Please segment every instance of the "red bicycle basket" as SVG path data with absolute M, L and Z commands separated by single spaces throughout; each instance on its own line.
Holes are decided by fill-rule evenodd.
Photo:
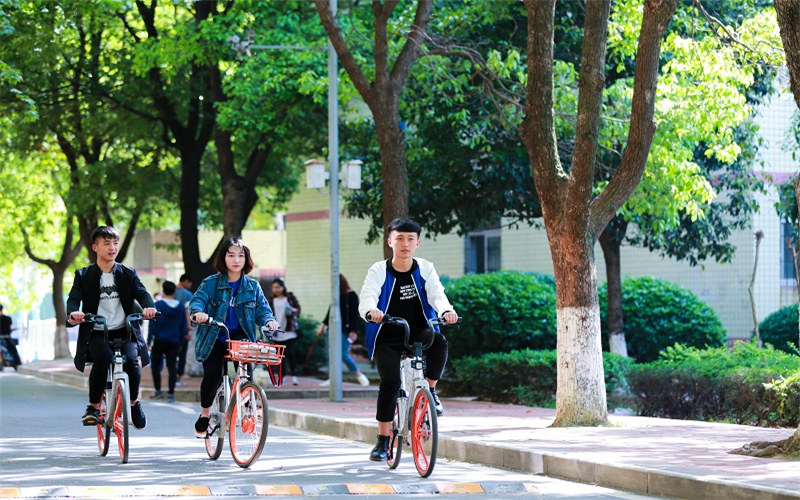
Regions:
M 228 353 L 226 357 L 234 361 L 240 362 L 269 365 L 277 365 L 281 364 L 284 354 L 285 345 L 276 344 L 270 344 L 255 342 L 228 340 Z

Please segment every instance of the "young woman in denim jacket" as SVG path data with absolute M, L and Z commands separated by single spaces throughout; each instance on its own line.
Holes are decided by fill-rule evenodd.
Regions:
M 215 258 L 214 267 L 220 272 L 203 280 L 189 303 L 189 309 L 192 320 L 197 323 L 195 350 L 197 359 L 203 363 L 204 375 L 201 385 L 201 414 L 195 425 L 195 435 L 199 438 L 205 438 L 209 422 L 209 415 L 214 396 L 222 381 L 222 372 L 226 355 L 225 332 L 214 326 L 205 324 L 209 317 L 226 325 L 230 332 L 230 339 L 256 341 L 260 325 L 266 325 L 273 330 L 279 326 L 258 282 L 247 276 L 254 266 L 249 249 L 240 238 L 226 238 Z

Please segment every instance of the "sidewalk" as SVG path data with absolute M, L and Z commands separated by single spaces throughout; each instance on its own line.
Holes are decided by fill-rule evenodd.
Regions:
M 611 426 L 598 428 L 548 428 L 555 415 L 555 410 L 450 399 L 444 397 L 445 415 L 439 419 L 439 458 L 472 462 L 580 481 L 630 491 L 673 498 L 701 499 L 800 499 L 800 463 L 732 455 L 727 452 L 753 441 L 776 441 L 791 436 L 792 429 L 773 429 L 727 424 L 611 415 Z M 270 403 L 270 424 L 298 428 L 314 432 L 373 443 L 377 429 L 374 418 L 375 386 L 364 388 L 356 384 L 343 383 L 344 402 L 330 402 L 327 388 L 321 388 L 317 379 L 301 378 L 298 386 L 287 385 L 276 389 L 264 383 Z M 37 362 L 21 366 L 19 372 L 83 388 L 87 376 L 76 371 L 69 360 Z M 186 378 L 187 386 L 175 391 L 178 401 L 197 401 L 200 378 Z M 142 394 L 153 392 L 149 367 L 143 370 Z

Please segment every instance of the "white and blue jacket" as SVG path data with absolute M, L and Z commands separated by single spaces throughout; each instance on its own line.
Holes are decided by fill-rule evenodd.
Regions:
M 443 313 L 454 309 L 447 298 L 444 289 L 432 263 L 423 259 L 414 259 L 418 266 L 411 274 L 418 293 L 425 317 L 429 319 L 435 318 Z M 386 313 L 395 283 L 395 277 L 389 272 L 386 260 L 374 263 L 368 270 L 360 295 L 359 313 L 364 319 L 369 311 L 373 309 L 378 309 Z M 371 360 L 374 354 L 375 344 L 382 325 L 371 322 L 367 322 L 365 329 L 367 349 Z M 435 326 L 435 331 L 439 334 L 439 328 Z

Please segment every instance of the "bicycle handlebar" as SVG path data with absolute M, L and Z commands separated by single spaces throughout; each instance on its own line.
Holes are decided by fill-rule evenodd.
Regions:
M 108 340 L 108 333 L 107 318 L 101 315 L 90 313 L 84 313 L 83 323 L 102 324 L 103 326 L 103 331 L 105 339 Z M 144 320 L 143 314 L 138 312 L 130 314 L 126 317 L 126 329 L 128 336 L 126 342 L 130 341 L 131 336 L 132 324 L 135 321 L 139 321 Z M 150 319 L 154 320 L 162 315 L 160 311 L 156 311 L 154 318 Z
M 227 326 L 222 322 L 215 320 L 209 316 L 207 320 L 201 323 L 196 321 L 192 315 L 191 321 L 192 325 L 206 324 L 217 327 L 224 330 L 226 334 L 226 338 L 230 339 L 230 332 Z M 276 333 L 284 333 L 284 330 L 280 329 L 270 329 L 265 324 L 259 328 L 259 333 L 268 340 L 272 340 L 272 339 Z
M 379 323 L 398 325 L 404 327 L 404 344 L 407 349 L 414 350 L 414 346 L 409 344 L 410 334 L 410 328 L 407 321 L 403 318 L 384 314 L 382 321 Z M 429 318 L 427 322 L 432 331 L 434 326 L 453 326 L 461 322 L 463 318 L 458 316 L 456 323 L 447 323 L 443 317 Z M 423 351 L 427 349 L 432 345 L 435 340 L 435 334 L 426 345 L 422 346 Z M 369 312 L 367 313 L 366 320 L 372 323 Z

